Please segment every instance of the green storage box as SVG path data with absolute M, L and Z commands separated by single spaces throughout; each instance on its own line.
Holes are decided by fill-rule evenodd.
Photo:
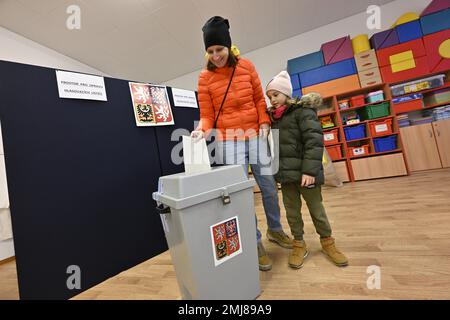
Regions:
M 366 106 L 363 110 L 362 109 L 361 115 L 364 120 L 368 120 L 389 116 L 390 114 L 389 101 L 381 103 Z

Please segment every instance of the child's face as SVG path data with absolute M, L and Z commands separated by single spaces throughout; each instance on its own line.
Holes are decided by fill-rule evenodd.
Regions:
M 288 97 L 282 93 L 278 91 L 274 90 L 269 90 L 267 93 L 267 95 L 270 101 L 272 106 L 276 108 L 281 107 L 279 106 L 285 105 L 288 99 Z

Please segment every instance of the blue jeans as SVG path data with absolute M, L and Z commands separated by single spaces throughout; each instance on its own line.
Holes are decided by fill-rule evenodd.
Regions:
M 270 156 L 268 153 L 268 144 L 266 139 L 260 138 L 256 138 L 244 141 L 222 141 L 218 143 L 218 161 L 222 161 L 221 163 L 229 165 L 237 164 L 241 164 L 248 178 L 248 165 L 250 164 L 253 175 L 261 191 L 264 210 L 266 216 L 268 228 L 274 231 L 281 231 L 282 227 L 280 221 L 280 210 L 278 198 L 278 188 L 270 168 Z M 261 242 L 261 233 L 256 226 L 257 241 Z M 256 212 L 255 214 L 256 225 L 257 225 Z

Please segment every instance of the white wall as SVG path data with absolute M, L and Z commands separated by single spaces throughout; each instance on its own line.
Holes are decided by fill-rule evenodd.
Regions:
M 0 60 L 4 60 L 9 61 L 27 64 L 36 65 L 53 68 L 57 68 L 80 72 L 103 75 L 107 75 L 100 71 L 71 58 L 66 56 L 10 31 L 4 28 L 0 27 Z
M 317 51 L 320 49 L 321 44 L 347 35 L 354 37 L 360 34 L 369 34 L 369 37 L 373 34 L 387 29 L 403 14 L 407 12 L 415 12 L 420 14 L 425 7 L 432 1 L 430 0 L 396 0 L 381 7 L 381 30 L 369 30 L 366 26 L 366 21 L 369 16 L 365 11 L 361 13 L 333 23 L 293 37 L 274 44 L 242 55 L 242 56 L 251 60 L 255 65 L 264 88 L 270 79 L 279 72 L 286 69 L 287 61 L 293 58 Z M 197 90 L 197 80 L 200 70 L 193 72 L 166 82 L 163 84 L 175 87 L 193 90 Z M 230 21 L 232 32 L 232 21 Z
M 0 60 L 3 60 L 15 62 L 69 70 L 94 74 L 105 75 L 104 73 L 89 66 L 81 63 L 73 59 L 63 55 L 55 51 L 0 27 Z M 3 241 L 0 241 L 0 260 L 3 260 L 14 255 L 13 239 Z

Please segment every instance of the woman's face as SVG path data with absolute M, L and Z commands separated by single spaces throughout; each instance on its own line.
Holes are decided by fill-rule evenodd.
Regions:
M 215 45 L 213 46 L 208 47 L 207 52 L 209 61 L 215 65 L 218 68 L 224 67 L 227 64 L 229 55 L 229 50 L 226 46 Z
M 278 91 L 274 90 L 269 90 L 267 93 L 267 95 L 270 101 L 272 106 L 276 108 L 281 107 L 279 106 L 285 105 L 288 99 L 288 97 L 282 93 Z

